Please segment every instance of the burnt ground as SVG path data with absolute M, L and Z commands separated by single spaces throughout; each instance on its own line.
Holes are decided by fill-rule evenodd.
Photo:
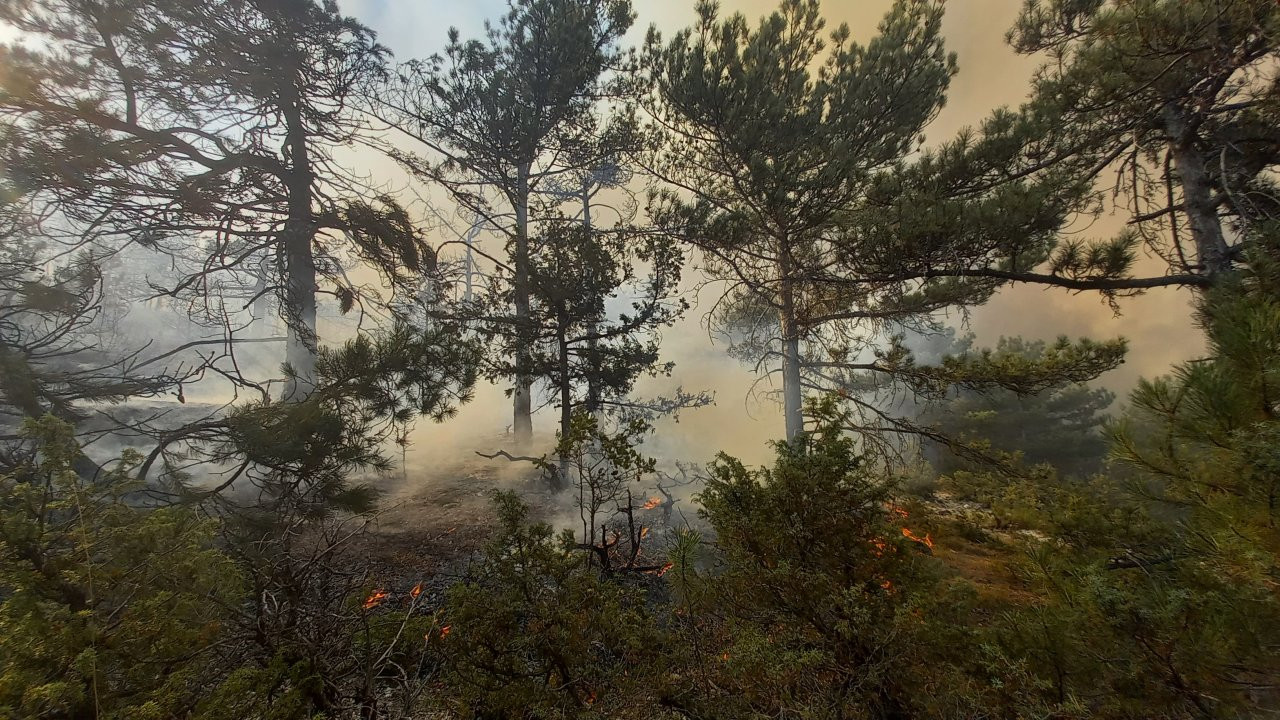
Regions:
M 497 519 L 491 496 L 497 490 L 513 490 L 529 507 L 529 521 L 559 525 L 571 519 L 572 494 L 555 494 L 549 490 L 539 470 L 528 464 L 472 457 L 416 477 L 411 470 L 395 489 L 387 488 L 381 508 L 367 525 L 367 532 L 353 538 L 345 551 L 378 587 L 400 597 L 420 584 L 424 595 L 423 610 L 438 607 L 448 587 L 466 577 L 468 568 L 481 559 L 481 554 L 496 531 Z M 686 501 L 675 500 L 676 513 L 664 511 L 665 506 L 637 508 L 634 520 L 647 536 L 637 565 L 660 567 L 665 561 L 665 548 L 675 527 L 684 525 L 684 514 L 694 515 Z M 646 582 L 658 579 L 652 571 L 638 571 Z M 647 493 L 637 490 L 637 506 Z
M 476 457 L 433 472 L 431 477 L 416 480 L 411 474 L 399 492 L 388 493 L 382 509 L 370 523 L 369 532 L 356 538 L 350 549 L 378 584 L 394 592 L 407 592 L 420 582 L 428 597 L 427 606 L 436 606 L 449 586 L 464 577 L 496 530 L 496 516 L 491 499 L 494 490 L 514 490 L 530 507 L 530 520 L 553 522 L 564 519 L 565 496 L 558 498 L 547 490 L 536 468 Z M 956 501 L 944 494 L 918 502 L 937 541 L 931 553 L 944 563 L 950 574 L 970 581 L 984 600 L 997 604 L 1035 601 L 1011 568 L 1021 539 L 1016 532 L 985 530 L 979 539 L 962 530 L 961 525 L 980 524 L 990 527 L 989 511 L 973 503 Z M 636 518 L 657 527 L 650 546 L 658 550 L 669 527 L 655 511 Z M 669 518 L 676 524 L 683 524 L 681 519 Z
M 530 507 L 530 520 L 548 520 L 556 514 L 557 502 L 541 483 L 538 471 L 532 468 L 504 467 L 504 462 L 477 458 L 432 473 L 429 478 L 416 479 L 409 474 L 405 487 L 388 493 L 380 510 L 369 523 L 368 532 L 355 538 L 348 550 L 380 585 L 394 592 L 406 592 L 419 583 L 428 594 L 428 605 L 434 605 L 446 588 L 464 576 L 469 565 L 476 560 L 496 529 L 496 517 L 491 496 L 495 490 L 515 490 Z

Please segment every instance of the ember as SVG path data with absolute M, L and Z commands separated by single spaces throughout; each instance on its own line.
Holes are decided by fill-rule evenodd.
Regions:
M 873 538 L 872 544 L 875 549 L 873 555 L 878 558 L 883 556 L 883 553 L 886 547 L 886 542 L 880 538 Z
M 646 510 L 653 509 L 659 507 L 662 503 L 662 498 L 657 496 L 653 496 L 648 499 L 642 508 Z
M 377 589 L 364 601 L 362 609 L 369 610 L 378 606 L 388 597 L 388 592 L 382 589 Z

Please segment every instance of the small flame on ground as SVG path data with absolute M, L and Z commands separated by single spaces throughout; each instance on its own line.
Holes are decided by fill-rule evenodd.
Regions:
M 650 528 L 646 527 L 642 527 L 640 534 L 640 538 L 643 539 L 648 536 L 649 532 L 650 532 Z
M 417 583 L 414 587 L 410 592 L 410 597 L 414 599 L 418 598 L 422 591 L 422 587 L 421 583 Z
M 914 534 L 909 528 L 903 527 L 902 532 L 903 536 L 911 540 L 924 545 L 930 549 L 933 549 L 934 543 L 931 538 L 930 534 L 926 533 L 923 538 Z
M 585 699 L 585 703 L 588 705 L 593 705 L 597 698 L 597 695 L 595 691 L 591 691 Z
M 445 625 L 441 627 L 440 633 L 440 637 L 443 638 L 449 635 L 451 631 L 451 625 Z
M 388 592 L 382 589 L 377 589 L 363 602 L 363 609 L 368 610 L 376 607 L 382 603 L 388 596 Z
M 874 538 L 871 543 L 875 550 L 873 554 L 876 558 L 882 557 L 884 551 L 887 546 L 885 541 L 880 538 Z
M 881 584 L 882 589 L 889 590 L 893 589 L 893 584 L 891 580 L 885 579 Z
M 889 509 L 893 513 L 903 518 L 909 517 L 909 512 L 905 509 L 901 507 L 891 505 Z
M 659 507 L 662 503 L 662 497 L 654 496 L 649 498 L 647 502 L 641 508 L 647 510 L 653 509 Z
M 668 562 L 658 570 L 656 574 L 660 577 L 664 575 L 673 567 L 673 563 Z

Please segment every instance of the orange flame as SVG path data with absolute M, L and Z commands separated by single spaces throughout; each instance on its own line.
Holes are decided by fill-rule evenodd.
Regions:
M 418 598 L 422 591 L 422 587 L 421 583 L 417 583 L 414 587 L 410 592 L 410 597 L 414 599 Z
M 722 660 L 727 662 L 730 657 L 730 655 L 727 651 L 722 654 Z
M 924 545 L 930 549 L 933 549 L 934 543 L 928 533 L 922 538 L 914 534 L 909 528 L 903 527 L 902 532 L 903 536 L 911 540 Z
M 640 538 L 643 539 L 648 536 L 650 532 L 650 528 L 646 527 L 642 527 L 640 534 Z
M 451 630 L 451 625 L 445 625 L 441 627 L 440 636 L 442 639 L 450 634 Z
M 593 705 L 597 698 L 597 693 L 593 690 L 588 695 L 585 699 L 585 703 L 588 705 Z
M 668 562 L 659 569 L 656 574 L 660 577 L 664 575 L 673 567 L 673 563 Z
M 891 580 L 885 579 L 881 584 L 882 589 L 889 590 L 893 589 L 893 584 Z
M 663 502 L 662 497 L 654 496 L 649 498 L 647 502 L 642 506 L 642 509 L 648 510 L 656 508 L 660 506 Z
M 905 509 L 901 507 L 891 505 L 889 509 L 893 513 L 903 518 L 909 517 L 909 512 Z
M 887 546 L 886 542 L 880 538 L 875 538 L 870 542 L 875 549 L 873 555 L 878 558 L 883 556 L 883 553 Z
M 388 592 L 382 589 L 377 589 L 364 601 L 362 609 L 369 610 L 378 606 L 388 597 Z

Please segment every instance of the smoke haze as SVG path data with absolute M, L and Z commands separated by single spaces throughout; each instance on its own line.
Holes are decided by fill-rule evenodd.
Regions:
M 1121 299 L 1119 316 L 1095 293 L 1075 294 L 1059 289 L 1012 285 L 967 318 L 951 317 L 953 325 L 976 333 L 978 346 L 993 345 L 1003 335 L 1049 340 L 1061 335 L 1102 339 L 1124 336 L 1131 342 L 1127 363 L 1098 381 L 1122 396 L 1141 377 L 1161 374 L 1177 361 L 1196 356 L 1203 348 L 1201 336 L 1190 326 L 1190 292 L 1160 288 L 1137 298 Z M 660 421 L 649 451 L 664 457 L 706 461 L 721 449 L 754 464 L 765 461 L 772 454 L 767 442 L 781 437 L 783 423 L 779 406 L 764 394 L 773 388 L 768 381 L 759 381 L 752 369 L 725 355 L 724 343 L 713 343 L 702 321 L 715 295 L 708 289 L 679 324 L 664 333 L 662 347 L 665 358 L 677 364 L 672 377 L 642 380 L 637 390 L 641 396 L 668 393 L 676 387 L 713 392 L 716 404 Z M 958 54 L 960 71 L 952 82 L 945 109 L 926 132 L 927 144 L 945 142 L 966 126 L 976 126 L 998 106 L 1016 106 L 1024 100 L 1038 60 L 1017 55 L 1003 40 L 1017 15 L 1022 0 L 966 0 L 948 3 L 944 31 L 948 48 Z M 464 6 L 396 0 L 346 0 L 342 7 L 372 27 L 401 60 L 429 55 L 444 47 L 446 28 L 455 24 L 466 38 L 481 35 L 485 18 L 496 19 L 505 11 L 505 3 L 489 0 Z M 431 464 L 494 441 L 511 424 L 511 405 L 502 388 L 485 386 L 477 390 L 476 399 L 445 425 L 419 427 L 410 463 Z M 691 0 L 649 0 L 635 4 L 639 17 L 629 39 L 637 45 L 651 23 L 667 34 L 693 23 L 695 16 Z M 892 1 L 828 2 L 822 8 L 830 29 L 846 22 L 859 42 L 871 38 Z M 724 0 L 721 13 L 741 12 L 753 21 L 778 7 L 774 0 Z M 1090 236 L 1111 236 L 1123 227 L 1123 218 L 1103 217 L 1078 230 Z M 536 429 L 549 432 L 554 424 L 554 407 L 535 415 Z M 1144 259 L 1138 269 L 1160 271 L 1160 260 Z M 379 163 L 392 175 L 399 170 Z

